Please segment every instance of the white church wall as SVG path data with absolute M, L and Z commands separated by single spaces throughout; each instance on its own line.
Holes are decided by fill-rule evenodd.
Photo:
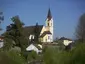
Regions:
M 52 35 L 50 34 L 46 34 L 43 38 L 43 42 L 52 42 Z
M 45 30 L 46 32 L 46 29 L 44 25 L 41 31 L 40 36 Z
M 50 18 L 52 19 L 48 21 L 48 18 L 46 21 L 46 30 L 51 32 L 52 34 L 52 41 L 53 39 L 53 18 Z M 48 24 L 49 22 L 49 26 Z
M 50 34 L 46 34 L 42 39 L 43 42 L 53 42 L 53 19 L 51 15 L 50 15 L 51 19 L 50 20 L 48 16 L 47 17 L 45 24 L 47 25 L 43 26 L 41 33 L 40 32 L 40 36 L 44 31 L 50 31 L 52 33 Z M 50 11 L 49 13 L 50 9 L 48 12 L 48 15 L 50 14 Z M 50 39 L 47 38 L 50 37 Z

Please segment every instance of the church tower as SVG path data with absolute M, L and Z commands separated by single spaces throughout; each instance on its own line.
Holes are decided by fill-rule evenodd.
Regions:
M 47 18 L 46 21 L 46 31 L 50 31 L 52 35 L 51 38 L 52 43 L 53 41 L 53 20 L 50 9 L 49 7 Z

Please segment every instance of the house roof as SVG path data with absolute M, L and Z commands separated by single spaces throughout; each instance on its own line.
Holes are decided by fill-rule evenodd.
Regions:
M 4 39 L 4 37 L 2 36 L 0 36 L 0 39 Z
M 47 34 L 53 34 L 49 31 L 47 31 L 43 32 L 43 34 L 39 37 L 43 37 Z
M 3 41 L 4 37 L 2 36 L 0 36 L 0 41 Z
M 25 27 L 24 28 L 24 34 L 27 36 L 31 35 L 29 34 L 34 34 L 34 31 L 36 26 L 27 26 Z M 43 25 L 38 25 L 39 29 L 39 35 L 43 27 Z
M 73 41 L 71 39 L 63 37 L 62 37 L 58 40 L 66 40 Z
M 43 49 L 41 48 L 39 48 L 41 47 L 36 44 L 30 44 L 26 49 L 26 51 L 32 51 L 33 50 L 37 52 L 38 54 L 39 50 Z
M 32 50 L 37 51 L 39 49 L 32 44 L 30 44 L 26 49 L 27 51 L 31 51 Z
M 38 44 L 34 44 L 34 46 L 36 46 L 40 51 L 42 49 L 42 45 Z

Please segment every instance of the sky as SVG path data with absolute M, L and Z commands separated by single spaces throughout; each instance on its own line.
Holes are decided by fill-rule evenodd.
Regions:
M 50 7 L 51 12 L 54 22 L 54 38 L 58 37 L 62 37 L 73 38 L 75 37 L 75 30 L 77 26 L 80 16 L 85 13 L 85 0 L 0 0 L 0 11 L 2 11 L 4 16 L 4 20 L 1 25 L 1 26 L 3 29 L 2 33 L 3 32 L 6 30 L 6 26 L 10 24 L 11 22 L 12 24 L 11 18 L 14 16 L 19 15 L 21 21 L 24 22 L 25 26 L 35 25 L 37 21 L 39 23 L 37 24 L 44 25 L 45 25 L 45 21 L 47 17 L 48 10 Z

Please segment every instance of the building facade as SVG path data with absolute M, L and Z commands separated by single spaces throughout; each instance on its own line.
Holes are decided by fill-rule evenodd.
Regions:
M 47 25 L 43 26 L 43 28 L 40 34 L 41 40 L 41 42 L 53 42 L 53 20 L 50 9 L 49 8 L 48 13 L 46 20 L 46 23 L 45 24 Z
M 51 42 L 49 43 L 53 42 L 53 20 L 50 9 L 48 11 L 47 17 L 45 22 L 45 26 L 41 25 L 38 25 L 38 29 L 40 30 L 38 30 L 39 34 L 39 38 L 38 38 L 40 42 Z M 35 32 L 34 31 L 36 26 L 28 26 L 24 28 L 26 29 L 25 30 L 29 36 L 30 41 L 33 37 L 34 40 L 35 36 L 34 34 Z

